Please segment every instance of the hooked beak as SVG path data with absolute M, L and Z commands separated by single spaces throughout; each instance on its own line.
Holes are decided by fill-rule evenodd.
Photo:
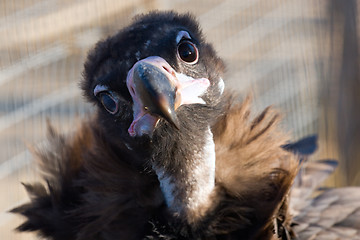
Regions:
M 152 114 L 158 115 L 166 120 L 179 130 L 179 121 L 176 114 L 175 110 L 176 94 L 176 87 L 174 83 L 170 80 L 166 70 L 158 68 L 159 67 L 147 62 L 140 62 L 134 66 L 133 78 L 133 82 L 140 100 L 144 106 L 145 110 Z
M 176 73 L 174 69 L 162 58 L 157 56 L 151 56 L 136 62 L 129 72 L 126 80 L 128 89 L 133 100 L 133 120 L 128 130 L 130 136 L 141 136 L 145 133 L 151 137 L 156 125 L 160 118 L 164 119 L 177 129 L 180 129 L 180 122 L 177 116 L 176 111 L 181 105 L 198 103 L 205 104 L 204 100 L 200 96 L 204 94 L 210 85 L 210 81 L 205 78 L 195 79 L 180 73 Z

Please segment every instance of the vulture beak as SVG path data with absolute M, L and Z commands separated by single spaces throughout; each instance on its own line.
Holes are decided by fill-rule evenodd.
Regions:
M 157 66 L 147 62 L 140 62 L 134 66 L 133 73 L 133 82 L 140 101 L 141 101 L 144 106 L 144 110 L 149 111 L 150 114 L 154 114 L 159 116 L 165 119 L 175 127 L 179 130 L 179 122 L 175 110 L 176 87 L 174 83 L 170 80 L 166 70 L 162 69 Z
M 135 63 L 133 67 L 129 70 L 126 82 L 129 91 L 133 100 L 133 121 L 128 130 L 130 136 L 141 136 L 145 134 L 151 136 L 155 128 L 157 123 L 161 118 L 167 121 L 176 129 L 180 129 L 180 122 L 177 116 L 176 111 L 181 105 L 198 103 L 205 104 L 204 100 L 200 96 L 204 94 L 210 85 L 210 81 L 205 78 L 196 79 L 177 72 L 162 58 L 157 56 L 151 56 Z

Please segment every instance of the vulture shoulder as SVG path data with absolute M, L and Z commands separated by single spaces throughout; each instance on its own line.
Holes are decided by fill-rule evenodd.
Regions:
M 148 170 L 137 165 L 139 156 L 131 151 L 124 145 L 121 149 L 112 147 L 107 141 L 100 128 L 94 121 L 82 121 L 81 127 L 70 135 L 64 135 L 57 133 L 50 125 L 48 133 L 48 143 L 46 147 L 34 150 L 36 159 L 39 164 L 45 183 L 23 184 L 30 198 L 30 202 L 14 209 L 10 212 L 21 214 L 28 219 L 16 229 L 19 231 L 36 231 L 42 237 L 58 240 L 85 239 L 140 239 L 148 229 L 145 228 L 152 213 L 160 207 L 163 202 L 163 198 L 159 188 L 157 178 Z
M 233 198 L 234 202 L 228 209 L 224 208 L 223 211 L 227 211 L 230 216 L 239 216 L 242 220 L 245 228 L 250 230 L 249 239 L 269 239 L 274 236 L 274 239 L 288 233 L 290 226 L 290 217 L 288 214 L 287 204 L 290 187 L 297 172 L 298 166 L 297 156 L 285 150 L 281 147 L 289 141 L 287 135 L 279 129 L 280 116 L 278 112 L 269 107 L 257 116 L 252 119 L 250 108 L 250 98 L 248 98 L 241 104 L 237 103 L 229 105 L 229 109 L 217 123 L 214 127 L 214 135 L 216 150 L 217 161 L 216 170 L 216 179 L 219 185 L 223 187 L 226 193 Z M 275 221 L 279 226 L 280 230 L 275 233 L 274 226 Z M 234 212 L 234 206 L 237 206 L 239 212 Z M 227 223 L 223 219 L 222 223 Z

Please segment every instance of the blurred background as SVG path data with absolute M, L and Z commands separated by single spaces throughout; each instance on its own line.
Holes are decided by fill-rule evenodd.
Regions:
M 295 140 L 313 133 L 319 134 L 319 149 L 316 158 L 334 158 L 340 161 L 339 168 L 327 185 L 332 186 L 360 185 L 360 88 L 358 32 L 359 21 L 357 17 L 359 5 L 356 0 L 163 0 L 0 0 L 0 193 L 0 239 L 37 239 L 34 234 L 15 234 L 12 229 L 22 221 L 21 217 L 10 215 L 6 211 L 26 201 L 27 197 L 20 183 L 38 180 L 37 170 L 27 147 L 40 145 L 46 136 L 46 119 L 50 120 L 56 128 L 63 132 L 71 132 L 82 117 L 91 114 L 91 108 L 82 98 L 78 86 L 87 52 L 98 40 L 115 33 L 130 22 L 134 15 L 156 9 L 172 9 L 182 12 L 192 12 L 198 19 L 209 42 L 213 43 L 218 53 L 225 61 L 227 66 L 226 81 L 227 87 L 246 95 L 250 93 L 254 96 L 254 110 L 258 112 L 266 106 L 273 105 L 282 111 L 284 116 L 283 126 Z

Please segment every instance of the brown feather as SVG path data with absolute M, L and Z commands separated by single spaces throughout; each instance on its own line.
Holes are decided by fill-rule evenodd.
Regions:
M 235 197 L 242 203 L 242 207 L 237 214 L 247 216 L 249 212 L 261 219 L 258 223 L 251 222 L 250 224 L 259 224 L 258 234 L 257 239 L 269 239 L 273 234 L 273 219 L 277 217 L 278 213 L 285 212 L 282 217 L 287 218 L 286 208 L 287 195 L 294 178 L 297 172 L 297 160 L 292 154 L 283 150 L 281 146 L 287 142 L 288 138 L 279 129 L 278 125 L 279 121 L 279 117 L 278 113 L 270 108 L 265 109 L 263 112 L 252 120 L 250 120 L 250 103 L 251 99 L 248 97 L 243 104 L 229 102 L 228 110 L 222 118 L 214 127 L 214 137 L 216 149 L 216 179 L 217 183 L 225 188 L 228 193 Z M 288 228 L 289 219 L 283 219 Z

